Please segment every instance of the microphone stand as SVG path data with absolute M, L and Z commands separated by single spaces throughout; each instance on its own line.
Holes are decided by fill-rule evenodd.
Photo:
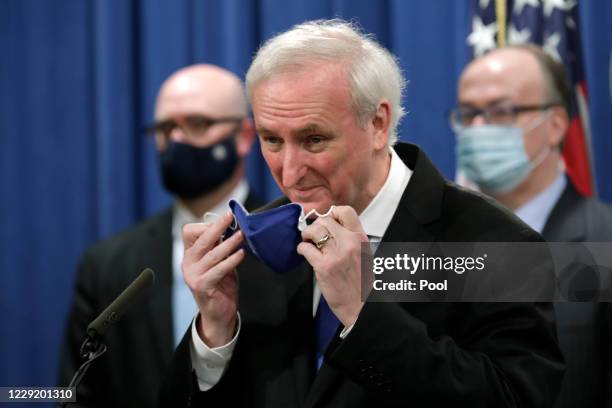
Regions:
M 67 387 L 74 388 L 75 396 L 76 398 L 77 388 L 92 363 L 107 351 L 107 346 L 100 341 L 100 336 L 92 336 L 94 337 L 87 336 L 80 349 L 80 357 L 87 359 L 79 368 L 74 375 Z M 60 408 L 65 408 L 69 402 L 63 402 Z
M 89 324 L 86 331 L 87 335 L 80 349 L 80 357 L 87 359 L 76 372 L 70 382 L 69 387 L 74 387 L 76 400 L 76 388 L 80 383 L 92 363 L 106 352 L 107 346 L 101 342 L 102 337 L 109 327 L 118 321 L 121 316 L 125 313 L 132 302 L 154 283 L 155 276 L 153 270 L 146 268 L 93 322 Z M 62 408 L 66 406 L 67 402 L 61 404 Z

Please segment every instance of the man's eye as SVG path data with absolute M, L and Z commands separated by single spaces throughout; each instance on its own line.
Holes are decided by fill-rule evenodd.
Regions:
M 512 123 L 514 119 L 514 112 L 512 107 L 501 106 L 499 107 L 494 107 L 489 109 L 489 118 L 492 123 L 505 124 Z
M 304 148 L 312 152 L 318 152 L 324 150 L 326 145 L 327 137 L 320 135 L 313 135 L 306 137 L 303 143 Z
M 463 124 L 467 124 L 469 125 L 474 119 L 478 113 L 474 110 L 463 110 L 465 111 L 460 111 L 459 115 L 461 123 Z
M 489 109 L 490 115 L 495 116 L 505 116 L 512 115 L 513 111 L 511 107 L 493 107 Z
M 189 125 L 196 127 L 206 127 L 210 126 L 212 121 L 210 119 L 202 117 L 190 117 L 187 121 Z
M 263 136 L 265 137 L 261 137 L 262 144 L 266 145 L 269 149 L 278 150 L 281 148 L 283 141 L 282 139 L 278 137 L 268 136 Z
M 320 145 L 325 143 L 329 138 L 324 135 L 312 135 L 307 137 L 306 142 L 307 144 L 317 146 L 315 145 Z
M 265 137 L 264 140 L 266 143 L 276 145 L 276 144 L 280 144 L 281 142 L 280 138 L 270 137 Z
M 165 135 L 168 135 L 175 129 L 176 125 L 175 123 L 164 123 L 159 125 L 158 124 L 157 130 L 161 133 Z

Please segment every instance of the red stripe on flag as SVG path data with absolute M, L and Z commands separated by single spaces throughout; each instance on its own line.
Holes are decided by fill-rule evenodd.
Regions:
M 563 153 L 567 173 L 577 190 L 584 196 L 592 196 L 594 191 L 593 188 L 592 179 L 588 157 L 589 157 L 586 145 L 586 140 L 581 121 L 579 117 L 576 117 L 571 120 L 564 146 Z
M 585 100 L 588 100 L 588 91 L 586 83 L 584 80 L 577 83 L 577 86 L 582 94 Z

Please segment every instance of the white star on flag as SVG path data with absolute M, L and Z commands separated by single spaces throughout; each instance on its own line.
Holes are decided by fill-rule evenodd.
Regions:
M 522 30 L 517 30 L 514 25 L 510 25 L 508 32 L 508 44 L 523 44 L 528 42 L 531 35 L 531 32 L 527 27 Z
M 485 9 L 489 6 L 490 0 L 479 0 L 479 5 L 481 9 Z
M 522 10 L 523 10 L 524 6 L 528 5 L 534 7 L 539 7 L 539 0 L 515 0 L 513 12 L 518 15 L 521 14 Z
M 557 8 L 563 11 L 567 11 L 573 8 L 576 4 L 575 0 L 543 0 L 544 7 L 543 9 L 545 17 L 550 17 L 554 8 Z
M 561 38 L 559 33 L 554 33 L 546 38 L 543 45 L 543 49 L 551 56 L 558 61 L 561 61 L 561 57 L 559 53 L 557 48 Z
M 494 22 L 488 25 L 484 25 L 481 18 L 477 16 L 474 16 L 473 21 L 473 28 L 467 39 L 468 44 L 474 48 L 474 56 L 482 56 L 487 51 L 495 48 L 495 41 L 494 37 L 497 30 L 497 24 Z

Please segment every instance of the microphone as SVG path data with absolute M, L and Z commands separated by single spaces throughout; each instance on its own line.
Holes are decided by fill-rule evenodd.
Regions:
M 142 295 L 148 288 L 152 286 L 155 280 L 155 275 L 152 269 L 146 268 L 141 273 L 101 314 L 87 327 L 87 336 L 93 339 L 103 336 L 110 326 L 117 322 L 120 318 L 127 310 L 136 298 Z
M 107 348 L 101 341 L 102 337 L 111 325 L 118 321 L 136 299 L 144 293 L 154 283 L 155 275 L 152 269 L 146 268 L 141 273 L 94 321 L 90 323 L 86 330 L 87 334 L 80 351 L 82 357 L 86 359 L 76 372 L 69 383 L 68 387 L 73 388 L 76 396 L 76 389 L 80 383 L 92 362 L 97 359 L 106 352 Z M 63 408 L 68 404 L 67 400 L 62 405 Z

